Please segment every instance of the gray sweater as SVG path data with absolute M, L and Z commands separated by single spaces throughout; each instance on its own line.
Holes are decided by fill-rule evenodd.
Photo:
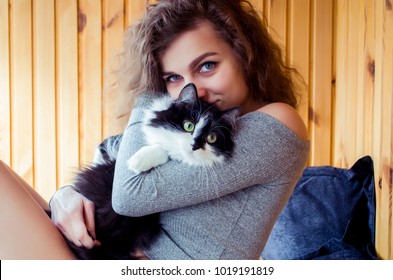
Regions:
M 161 232 L 158 238 L 145 253 L 150 259 L 258 259 L 279 214 L 288 200 L 296 183 L 300 177 L 307 161 L 310 143 L 302 140 L 292 131 L 274 118 L 261 112 L 252 112 L 240 117 L 235 138 L 236 147 L 232 159 L 224 163 L 211 167 L 190 166 L 176 161 L 170 161 L 147 172 L 136 175 L 126 167 L 126 162 L 144 143 L 141 124 L 144 109 L 152 100 L 152 95 L 145 94 L 138 98 L 123 136 L 116 165 L 113 192 L 113 208 L 120 214 L 131 216 L 141 216 L 161 211 Z

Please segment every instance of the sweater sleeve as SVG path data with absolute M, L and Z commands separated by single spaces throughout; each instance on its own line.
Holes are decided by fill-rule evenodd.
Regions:
M 298 178 L 307 160 L 309 147 L 309 143 L 302 140 L 292 131 L 284 125 L 269 115 L 259 112 L 252 112 L 239 118 L 234 140 L 236 144 L 232 158 L 221 164 L 217 164 L 211 167 L 193 166 L 173 160 L 140 174 L 136 174 L 127 169 L 127 160 L 140 148 L 145 144 L 141 130 L 143 110 L 152 99 L 145 96 L 138 100 L 132 112 L 129 123 L 124 133 L 116 164 L 112 200 L 114 210 L 120 214 L 130 216 L 141 216 L 149 214 L 192 205 L 212 200 L 254 185 L 272 183 L 279 178 L 287 176 L 288 181 Z

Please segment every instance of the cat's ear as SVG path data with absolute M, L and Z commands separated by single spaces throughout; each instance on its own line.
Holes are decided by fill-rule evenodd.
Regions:
M 198 98 L 196 86 L 192 83 L 190 83 L 186 85 L 181 91 L 178 98 L 177 97 L 177 101 L 183 102 L 187 102 L 187 103 L 191 102 L 195 102 Z
M 239 117 L 240 113 L 240 107 L 236 107 L 223 111 L 223 118 L 230 123 L 232 127 L 235 127 L 236 119 Z

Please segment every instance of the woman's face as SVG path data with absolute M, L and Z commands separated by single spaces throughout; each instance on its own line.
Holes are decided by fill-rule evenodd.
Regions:
M 232 48 L 223 40 L 219 37 L 217 33 L 208 22 L 202 22 L 194 29 L 183 33 L 177 37 L 160 57 L 160 61 L 163 73 L 162 76 L 166 84 L 167 90 L 172 98 L 177 98 L 182 88 L 189 83 L 194 83 L 197 88 L 199 98 L 209 103 L 214 103 L 222 110 L 238 106 L 242 106 L 242 113 L 246 113 L 255 109 L 255 105 L 249 98 L 249 92 L 239 60 Z

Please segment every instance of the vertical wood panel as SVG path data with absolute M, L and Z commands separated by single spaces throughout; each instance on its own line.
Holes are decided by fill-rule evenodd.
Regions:
M 332 56 L 327 54 L 332 54 L 333 1 L 319 0 L 314 0 L 312 6 L 312 15 L 313 25 L 311 36 L 311 56 L 313 59 L 311 62 L 311 66 L 310 104 L 310 125 L 309 129 L 311 136 L 311 152 L 310 165 L 331 165 L 332 110 L 332 90 L 331 86 L 332 64 Z
M 364 115 L 364 153 L 372 155 L 373 135 L 372 125 L 373 119 L 373 103 L 374 89 L 375 67 L 375 34 L 374 30 L 375 28 L 374 5 L 373 1 L 366 1 L 363 8 L 364 10 L 364 14 L 366 29 L 365 28 L 364 64 L 363 68 L 365 69 L 364 80 L 364 102 L 365 106 Z
M 264 0 L 251 0 L 250 2 L 254 8 L 258 13 L 261 17 L 264 16 L 264 12 L 263 14 L 264 8 Z
M 283 54 L 285 55 L 286 42 L 287 38 L 287 0 L 268 0 L 265 2 L 264 13 L 269 25 L 269 31 L 271 35 L 277 43 L 281 46 L 283 50 Z
M 79 141 L 78 90 L 78 52 L 77 15 L 77 0 L 57 0 L 56 3 L 56 94 L 57 105 L 56 103 L 57 117 L 58 165 L 59 185 L 72 181 L 72 172 L 79 164 Z
M 375 19 L 375 36 L 374 40 L 375 48 L 375 73 L 373 106 L 374 104 L 373 125 L 373 134 L 374 138 L 373 149 L 373 155 L 381 155 L 382 153 L 381 147 L 382 123 L 382 77 L 383 53 L 383 44 L 382 46 L 383 38 L 383 5 L 382 1 L 376 1 L 374 5 Z M 387 195 L 386 188 L 383 188 L 382 181 L 382 171 L 381 167 L 382 163 L 382 158 L 379 156 L 374 158 L 376 188 L 377 204 L 376 227 L 378 231 L 378 234 L 376 238 L 376 245 L 378 249 L 378 253 L 381 257 L 388 258 L 391 244 L 388 234 L 389 230 L 389 225 L 387 217 L 387 212 L 383 210 L 386 208 L 388 199 Z
M 125 0 L 125 27 L 129 27 L 128 26 L 133 24 L 141 18 L 145 12 L 148 1 L 144 0 Z
M 29 184 L 33 184 L 33 137 L 32 120 L 33 116 L 32 109 L 32 8 L 30 0 L 9 1 L 11 6 L 10 15 L 10 52 L 11 70 L 10 74 L 11 82 L 11 119 L 12 123 L 11 130 L 11 138 L 12 144 L 11 159 L 12 167 L 18 174 L 22 175 Z
M 383 55 L 381 76 L 382 88 L 381 94 L 382 106 L 381 136 L 380 140 L 381 150 L 380 159 L 381 185 L 380 218 L 379 220 L 381 228 L 383 226 L 387 241 L 386 258 L 393 258 L 392 238 L 393 234 L 392 228 L 393 224 L 392 217 L 393 212 L 392 197 L 392 159 L 392 112 L 393 90 L 393 14 L 391 4 L 388 8 L 388 2 L 384 2 L 382 8 L 382 16 L 383 20 L 382 27 L 382 43 L 381 41 Z
M 383 243 L 387 242 L 387 239 L 381 239 L 381 227 L 379 224 L 380 209 L 378 211 L 380 198 L 379 195 L 378 179 L 377 175 L 378 173 L 377 169 L 378 159 L 373 152 L 374 144 L 374 117 L 375 89 L 374 85 L 375 75 L 375 44 L 375 12 L 374 3 L 371 1 L 366 1 L 363 8 L 364 8 L 365 25 L 366 25 L 365 34 L 364 69 L 365 67 L 364 94 L 365 109 L 364 112 L 365 123 L 364 138 L 365 139 L 364 146 L 364 153 L 367 154 L 372 155 L 374 163 L 374 168 L 376 176 L 375 185 L 377 201 L 376 224 L 376 230 L 375 241 L 378 254 L 386 258 L 386 253 L 380 252 L 387 246 Z
M 369 153 L 374 161 L 376 188 L 377 213 L 376 220 L 376 246 L 378 255 L 382 258 L 389 259 L 393 258 L 392 249 L 393 232 L 392 213 L 392 135 L 393 61 L 393 34 L 392 9 L 390 1 L 336 1 L 337 7 L 337 40 L 336 53 L 337 83 L 336 90 L 334 140 L 334 161 L 336 166 L 348 167 L 358 158 Z
M 33 2 L 33 66 L 34 118 L 34 183 L 35 189 L 41 193 L 48 200 L 55 190 L 57 185 L 56 166 L 56 114 L 55 107 L 56 103 L 55 96 L 55 32 L 54 28 L 55 14 L 55 5 L 54 0 L 37 0 Z
M 94 148 L 104 137 L 121 132 L 123 128 L 115 118 L 117 113 L 112 96 L 106 94 L 105 87 L 112 83 L 107 74 L 117 66 L 114 56 L 122 47 L 124 27 L 134 22 L 142 16 L 146 4 L 156 0 L 0 0 L 0 159 L 10 164 L 20 175 L 34 186 L 47 199 L 57 186 L 71 181 L 76 168 L 91 160 Z M 266 17 L 272 35 L 283 48 L 285 59 L 299 70 L 309 87 L 303 90 L 303 102 L 298 111 L 309 126 L 312 142 L 310 165 L 330 164 L 339 167 L 349 167 L 360 157 L 370 153 L 374 161 L 377 199 L 376 244 L 380 258 L 393 258 L 392 144 L 393 88 L 393 25 L 391 0 L 251 0 L 252 5 Z
M 299 84 L 298 86 L 301 91 L 300 102 L 298 111 L 307 127 L 308 126 L 309 110 L 309 92 L 310 54 L 310 0 L 290 0 L 288 3 L 288 23 L 289 27 L 288 29 L 287 56 L 289 64 L 297 69 L 304 80 L 305 85 Z
M 121 50 L 123 42 L 124 24 L 124 0 L 103 0 L 103 71 L 104 87 L 110 86 L 113 81 L 109 75 L 108 77 L 108 72 L 113 71 L 116 67 L 116 62 L 113 57 Z M 119 133 L 123 130 L 115 121 L 118 113 L 115 108 L 115 100 L 112 95 L 104 90 L 103 101 L 103 132 L 104 138 Z
M 358 64 L 355 71 L 355 74 L 357 78 L 356 85 L 357 83 L 357 89 L 354 96 L 355 102 L 354 104 L 356 113 L 355 136 L 355 150 L 354 159 L 358 155 L 364 153 L 365 135 L 365 97 L 365 69 L 364 65 L 365 57 L 366 27 L 364 5 L 364 0 L 358 0 L 356 7 L 356 13 L 357 22 L 354 24 L 357 25 L 357 30 L 356 53 L 357 55 L 356 60 Z
M 358 91 L 358 82 L 357 71 L 359 63 L 358 58 L 358 50 L 357 45 L 359 33 L 359 28 L 358 24 L 359 20 L 359 15 L 358 11 L 359 7 L 359 0 L 350 0 L 348 4 L 348 42 L 347 57 L 348 61 L 347 66 L 347 92 L 343 92 L 343 95 L 345 95 L 346 101 L 345 119 L 348 121 L 345 124 L 345 133 L 343 140 L 345 143 L 345 149 L 346 158 L 349 164 L 350 165 L 356 161 L 356 143 L 357 145 L 356 132 L 357 127 L 356 110 L 357 96 L 361 96 Z
M 384 9 L 385 13 L 384 40 L 385 51 L 384 56 L 384 77 L 383 75 L 384 87 L 383 91 L 384 93 L 383 99 L 385 105 L 383 109 L 384 110 L 383 117 L 383 130 L 387 136 L 382 135 L 383 143 L 382 141 L 383 174 L 383 185 L 388 191 L 389 198 L 388 201 L 387 213 L 388 217 L 387 220 L 389 229 L 388 234 L 389 245 L 390 249 L 388 257 L 389 259 L 393 259 L 393 182 L 393 105 L 393 14 L 392 1 L 385 1 L 385 5 Z
M 382 142 L 383 174 L 383 187 L 388 189 L 388 205 L 386 211 L 388 216 L 387 220 L 388 228 L 388 243 L 390 251 L 387 257 L 389 259 L 393 259 L 393 183 L 393 12 L 392 1 L 385 1 L 385 17 L 384 40 L 385 51 L 384 64 L 384 78 L 383 76 L 384 84 L 384 94 L 383 98 L 385 103 L 383 118 L 383 130 L 387 136 L 382 135 L 383 143 Z
M 346 99 L 347 85 L 346 87 L 347 73 L 346 71 L 347 67 L 348 33 L 348 1 L 337 1 L 336 9 L 337 17 L 336 62 L 336 91 L 334 103 L 334 128 L 333 133 L 334 143 L 333 152 L 333 164 L 338 167 L 342 167 L 349 166 L 345 153 L 346 141 L 345 143 L 346 133 L 346 122 L 345 115 L 347 104 Z
M 10 137 L 11 133 L 10 100 L 10 80 L 9 63 L 10 59 L 9 54 L 9 17 L 8 0 L 0 0 L 0 40 L 1 44 L 0 51 L 0 159 L 10 166 L 11 162 L 11 141 Z
M 80 166 L 92 161 L 95 148 L 100 142 L 102 138 L 102 126 L 101 126 L 102 112 L 102 37 L 101 5 L 95 0 L 80 0 L 78 8 L 79 56 L 79 82 L 80 134 L 79 138 L 80 146 Z

